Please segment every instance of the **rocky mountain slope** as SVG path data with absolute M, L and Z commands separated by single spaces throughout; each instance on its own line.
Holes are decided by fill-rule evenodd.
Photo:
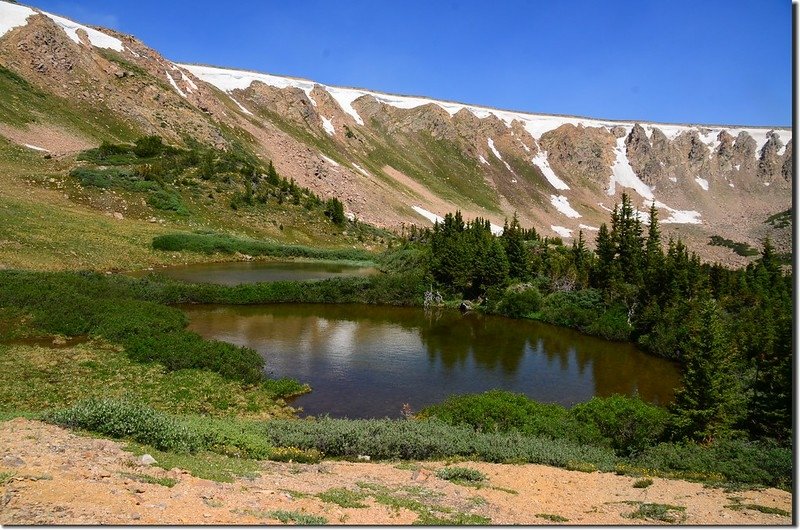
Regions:
M 63 156 L 104 140 L 127 141 L 141 134 L 157 134 L 179 145 L 190 137 L 218 147 L 242 144 L 264 159 L 273 160 L 279 172 L 324 197 L 339 196 L 349 213 L 374 224 L 394 228 L 411 223 L 423 226 L 450 211 L 461 209 L 467 217 L 484 216 L 499 228 L 516 210 L 524 227 L 533 226 L 543 234 L 571 239 L 582 229 L 590 240 L 624 190 L 644 213 L 654 201 L 667 234 L 679 234 L 707 258 L 731 262 L 743 260 L 726 248 L 706 245 L 712 234 L 757 246 L 763 237 L 770 234 L 785 251 L 791 246 L 790 231 L 763 223 L 767 217 L 792 207 L 793 143 L 790 129 L 734 126 L 679 125 L 534 114 L 359 89 L 336 87 L 301 79 L 169 61 L 132 36 L 105 29 L 88 27 L 32 8 L 0 0 L 0 134 L 11 142 Z

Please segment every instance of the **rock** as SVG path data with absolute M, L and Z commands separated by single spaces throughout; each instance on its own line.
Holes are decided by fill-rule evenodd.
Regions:
M 119 70 L 117 71 L 115 71 L 114 74 L 117 78 L 121 79 L 125 77 L 126 77 L 127 73 L 125 71 Z
M 5 457 L 4 457 L 2 462 L 5 467 L 20 467 L 25 465 L 25 461 L 19 457 L 15 455 L 10 455 Z
M 358 455 L 357 458 L 360 461 L 370 461 L 371 459 L 372 458 L 368 455 Z
M 118 212 L 114 212 L 113 215 L 114 218 L 118 220 L 120 220 L 124 219 L 124 217 L 122 213 Z
M 158 462 L 149 454 L 145 454 L 140 457 L 139 456 L 138 462 L 143 465 L 148 466 L 149 466 L 154 464 Z
M 465 300 L 461 302 L 459 306 L 459 310 L 463 313 L 470 311 L 473 309 L 472 303 L 467 300 Z

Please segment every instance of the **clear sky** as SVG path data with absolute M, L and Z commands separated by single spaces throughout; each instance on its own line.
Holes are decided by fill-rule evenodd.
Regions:
M 328 84 L 368 88 L 385 92 L 420 95 L 523 111 L 646 121 L 787 126 L 791 124 L 792 9 L 790 0 L 394 0 L 212 0 L 20 0 L 31 5 L 87 23 L 107 26 L 135 36 L 173 61 L 204 63 L 302 77 Z

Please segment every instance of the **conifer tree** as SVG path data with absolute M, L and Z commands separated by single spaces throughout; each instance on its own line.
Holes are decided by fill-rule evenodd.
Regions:
M 509 226 L 506 220 L 501 238 L 509 268 L 509 277 L 521 280 L 526 280 L 529 276 L 530 266 L 523 238 L 523 231 L 520 226 L 516 211 Z
M 709 443 L 728 433 L 741 416 L 743 403 L 741 379 L 737 373 L 737 356 L 732 344 L 728 339 L 717 303 L 708 296 L 695 305 L 695 309 L 689 317 L 689 326 L 688 342 L 684 356 L 684 371 L 682 388 L 676 393 L 675 400 L 671 408 L 675 432 L 679 437 Z

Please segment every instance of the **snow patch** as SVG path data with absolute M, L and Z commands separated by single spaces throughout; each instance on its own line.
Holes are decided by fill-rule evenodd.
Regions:
M 493 153 L 499 160 L 503 162 L 503 163 L 510 172 L 514 172 L 513 171 L 507 162 L 503 160 L 502 156 L 496 148 L 494 142 L 492 138 L 487 138 L 487 144 L 490 149 Z
M 733 182 L 729 182 L 728 185 L 732 188 L 734 188 L 735 187 Z
M 563 237 L 572 237 L 572 230 L 564 227 L 555 225 L 551 225 L 550 228 L 560 236 Z
M 366 176 L 371 177 L 372 175 L 367 171 L 359 165 L 355 163 L 353 163 L 353 166 L 360 172 Z
M 183 70 L 180 70 L 182 80 L 188 85 L 187 91 L 191 93 L 198 90 L 198 88 L 191 78 L 187 76 Z
M 327 134 L 331 136 L 335 136 L 335 129 L 332 123 L 332 120 L 320 115 L 322 122 L 323 127 Z
M 677 178 L 673 176 L 672 176 L 668 178 L 670 179 L 669 180 L 674 183 L 677 183 Z
M 588 225 L 583 224 L 579 224 L 579 228 L 582 229 L 589 231 L 599 231 L 599 228 Z
M 340 164 L 334 160 L 324 155 L 320 154 L 321 158 L 323 159 L 330 164 L 336 167 L 340 167 Z
M 697 176 L 694 180 L 704 191 L 708 191 L 709 189 L 709 185 L 708 180 Z
M 408 109 L 431 104 L 439 106 L 452 116 L 461 110 L 466 110 L 481 119 L 491 116 L 495 116 L 509 126 L 515 121 L 521 122 L 526 131 L 537 140 L 545 133 L 566 124 L 571 124 L 580 127 L 604 127 L 608 130 L 617 126 L 623 126 L 629 132 L 635 122 L 622 122 L 569 116 L 545 115 L 502 110 L 479 106 L 447 101 L 441 101 L 423 97 L 395 95 L 360 89 L 328 86 L 320 84 L 337 102 L 343 111 L 351 115 L 356 122 L 363 125 L 363 121 L 352 106 L 352 102 L 361 96 L 370 95 L 380 102 L 397 108 Z M 195 75 L 225 91 L 247 88 L 252 82 L 257 81 L 279 88 L 296 87 L 305 91 L 312 103 L 316 105 L 310 94 L 316 83 L 309 80 L 220 68 L 180 64 Z M 696 131 L 710 148 L 716 150 L 719 144 L 717 137 L 721 131 L 725 130 L 735 137 L 743 131 L 750 135 L 756 141 L 757 147 L 756 156 L 767 140 L 767 134 L 772 130 L 768 128 L 753 128 L 700 127 L 693 125 L 681 125 L 646 123 L 641 123 L 649 137 L 657 127 L 672 141 L 681 133 Z M 775 129 L 784 145 L 793 137 L 790 129 Z
M 187 96 L 181 89 L 177 84 L 169 72 L 170 71 L 165 71 L 167 77 L 171 85 L 178 93 L 181 97 L 186 98 L 187 98 Z
M 560 212 L 566 216 L 570 218 L 580 218 L 581 216 L 575 209 L 571 207 L 568 200 L 566 196 L 560 195 L 551 195 L 550 200 L 551 204 Z
M 479 160 L 482 164 L 489 165 L 488 161 L 481 155 L 479 155 Z
M 763 182 L 764 186 L 768 186 L 771 184 L 768 182 Z
M 30 149 L 37 150 L 35 151 L 49 152 L 49 150 L 41 147 L 29 144 L 22 144 L 26 147 Z
M 254 114 L 247 109 L 232 96 L 229 94 L 230 99 L 239 107 L 241 111 L 248 115 L 252 115 Z
M 556 175 L 550 166 L 547 157 L 547 151 L 541 151 L 534 157 L 532 159 L 533 164 L 538 167 L 549 183 L 558 190 L 570 190 L 569 186 Z
M 94 47 L 107 48 L 120 52 L 124 50 L 122 42 L 118 39 L 94 29 L 53 14 L 42 11 L 36 11 L 25 6 L 0 1 L 0 38 L 14 28 L 27 25 L 27 20 L 29 16 L 40 13 L 48 17 L 60 27 L 71 40 L 79 44 L 81 43 L 77 33 L 78 29 L 85 30 L 89 41 Z
M 36 15 L 35 11 L 27 7 L 0 1 L 0 38 L 14 28 L 27 25 L 27 18 L 32 15 Z
M 105 34 L 99 31 L 72 21 L 68 19 L 42 11 L 42 13 L 52 20 L 63 29 L 69 38 L 76 43 L 81 43 L 77 33 L 79 29 L 83 30 L 87 33 L 88 39 L 92 46 L 103 48 L 111 49 L 122 53 L 124 49 L 122 42 L 118 39 Z
M 615 150 L 615 161 L 612 167 L 612 173 L 609 186 L 608 195 L 614 195 L 616 191 L 616 184 L 618 183 L 624 187 L 632 188 L 641 196 L 646 199 L 653 199 L 654 197 L 650 188 L 638 178 L 631 166 L 626 156 L 625 147 L 625 137 L 617 138 Z
M 736 170 L 739 171 L 741 166 L 741 164 L 736 164 L 735 167 Z
M 443 222 L 444 218 L 437 215 L 418 206 L 412 206 L 412 209 L 417 213 L 429 220 L 432 223 Z
M 676 210 L 659 201 L 655 200 L 654 203 L 657 208 L 666 209 L 670 214 L 669 218 L 659 221 L 663 224 L 702 224 L 700 213 L 696 211 L 682 210 Z M 650 206 L 646 203 L 645 201 L 645 206 Z

